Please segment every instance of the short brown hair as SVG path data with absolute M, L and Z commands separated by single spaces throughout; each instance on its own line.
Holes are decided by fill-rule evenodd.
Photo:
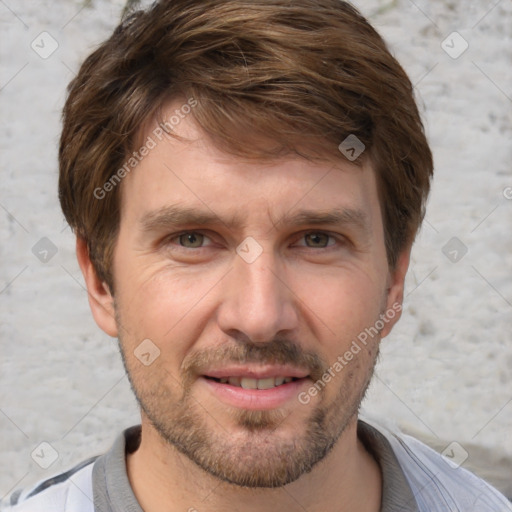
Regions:
M 111 262 L 120 222 L 120 185 L 99 200 L 94 191 L 109 181 L 132 152 L 144 126 L 158 115 L 165 104 L 178 97 L 194 98 L 193 116 L 199 127 L 221 149 L 244 157 L 266 159 L 293 153 L 309 158 L 345 158 L 337 147 L 349 135 L 356 136 L 367 148 L 356 163 L 369 158 L 376 173 L 383 216 L 388 264 L 393 267 L 401 250 L 413 241 L 423 217 L 433 169 L 432 157 L 413 95 L 413 87 L 405 72 L 388 50 L 384 41 L 357 10 L 348 3 L 338 0 L 161 0 L 145 11 L 135 12 L 124 20 L 109 38 L 87 58 L 69 87 L 69 94 L 64 108 L 59 157 L 60 166 L 59 197 L 65 217 L 76 234 L 87 241 L 91 259 L 100 278 L 113 289 Z

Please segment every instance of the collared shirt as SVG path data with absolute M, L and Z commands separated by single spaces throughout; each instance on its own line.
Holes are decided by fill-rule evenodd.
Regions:
M 412 437 L 392 432 L 375 423 L 358 420 L 358 437 L 379 464 L 383 479 L 381 512 L 512 512 L 512 504 L 487 483 L 460 467 L 456 467 L 449 461 Z M 143 512 L 131 488 L 126 469 L 126 455 L 135 451 L 140 443 L 140 425 L 124 430 L 107 453 L 84 462 L 67 472 L 45 481 L 28 492 L 17 492 L 12 495 L 12 507 L 5 512 Z

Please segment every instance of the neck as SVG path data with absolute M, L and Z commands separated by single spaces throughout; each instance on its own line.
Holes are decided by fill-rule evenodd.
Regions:
M 143 417 L 141 443 L 137 451 L 127 456 L 127 466 L 128 476 L 136 498 L 145 512 L 175 512 L 179 511 L 202 512 L 218 512 L 226 510 L 243 510 L 247 512 L 264 512 L 286 510 L 293 512 L 307 510 L 313 512 L 328 510 L 359 512 L 375 512 L 380 511 L 382 482 L 380 467 L 357 437 L 357 418 L 350 424 L 329 454 L 308 473 L 286 486 L 272 489 L 262 488 L 245 488 L 221 481 L 206 472 L 163 440 L 148 421 Z

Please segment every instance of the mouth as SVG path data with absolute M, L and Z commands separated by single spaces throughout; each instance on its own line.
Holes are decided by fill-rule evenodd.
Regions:
M 304 379 L 297 377 L 281 376 L 275 377 L 261 378 L 259 379 L 255 378 L 238 376 L 217 378 L 206 375 L 204 377 L 222 384 L 227 384 L 245 389 L 257 390 L 266 390 L 281 386 L 288 383 Z
M 267 410 L 293 404 L 302 390 L 312 382 L 308 371 L 282 366 L 251 368 L 251 367 L 226 368 L 221 370 L 212 370 L 198 379 L 217 399 L 226 404 L 237 408 L 257 410 Z

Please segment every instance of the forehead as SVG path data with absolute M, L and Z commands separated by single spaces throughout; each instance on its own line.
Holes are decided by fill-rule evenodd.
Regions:
M 375 174 L 367 158 L 361 166 L 356 166 L 342 156 L 337 160 L 314 161 L 291 155 L 272 160 L 249 160 L 222 151 L 196 126 L 192 115 L 176 115 L 176 110 L 180 108 L 181 102 L 172 102 L 162 113 L 162 118 L 173 121 L 173 129 L 183 140 L 166 135 L 156 121 L 147 125 L 141 144 L 151 148 L 122 183 L 122 218 L 135 222 L 147 221 L 151 214 L 170 206 L 199 210 L 204 213 L 225 214 L 242 225 L 247 218 L 275 223 L 276 219 L 290 219 L 297 220 L 299 211 L 330 210 L 347 211 L 354 217 L 364 218 L 370 226 L 381 219 Z

